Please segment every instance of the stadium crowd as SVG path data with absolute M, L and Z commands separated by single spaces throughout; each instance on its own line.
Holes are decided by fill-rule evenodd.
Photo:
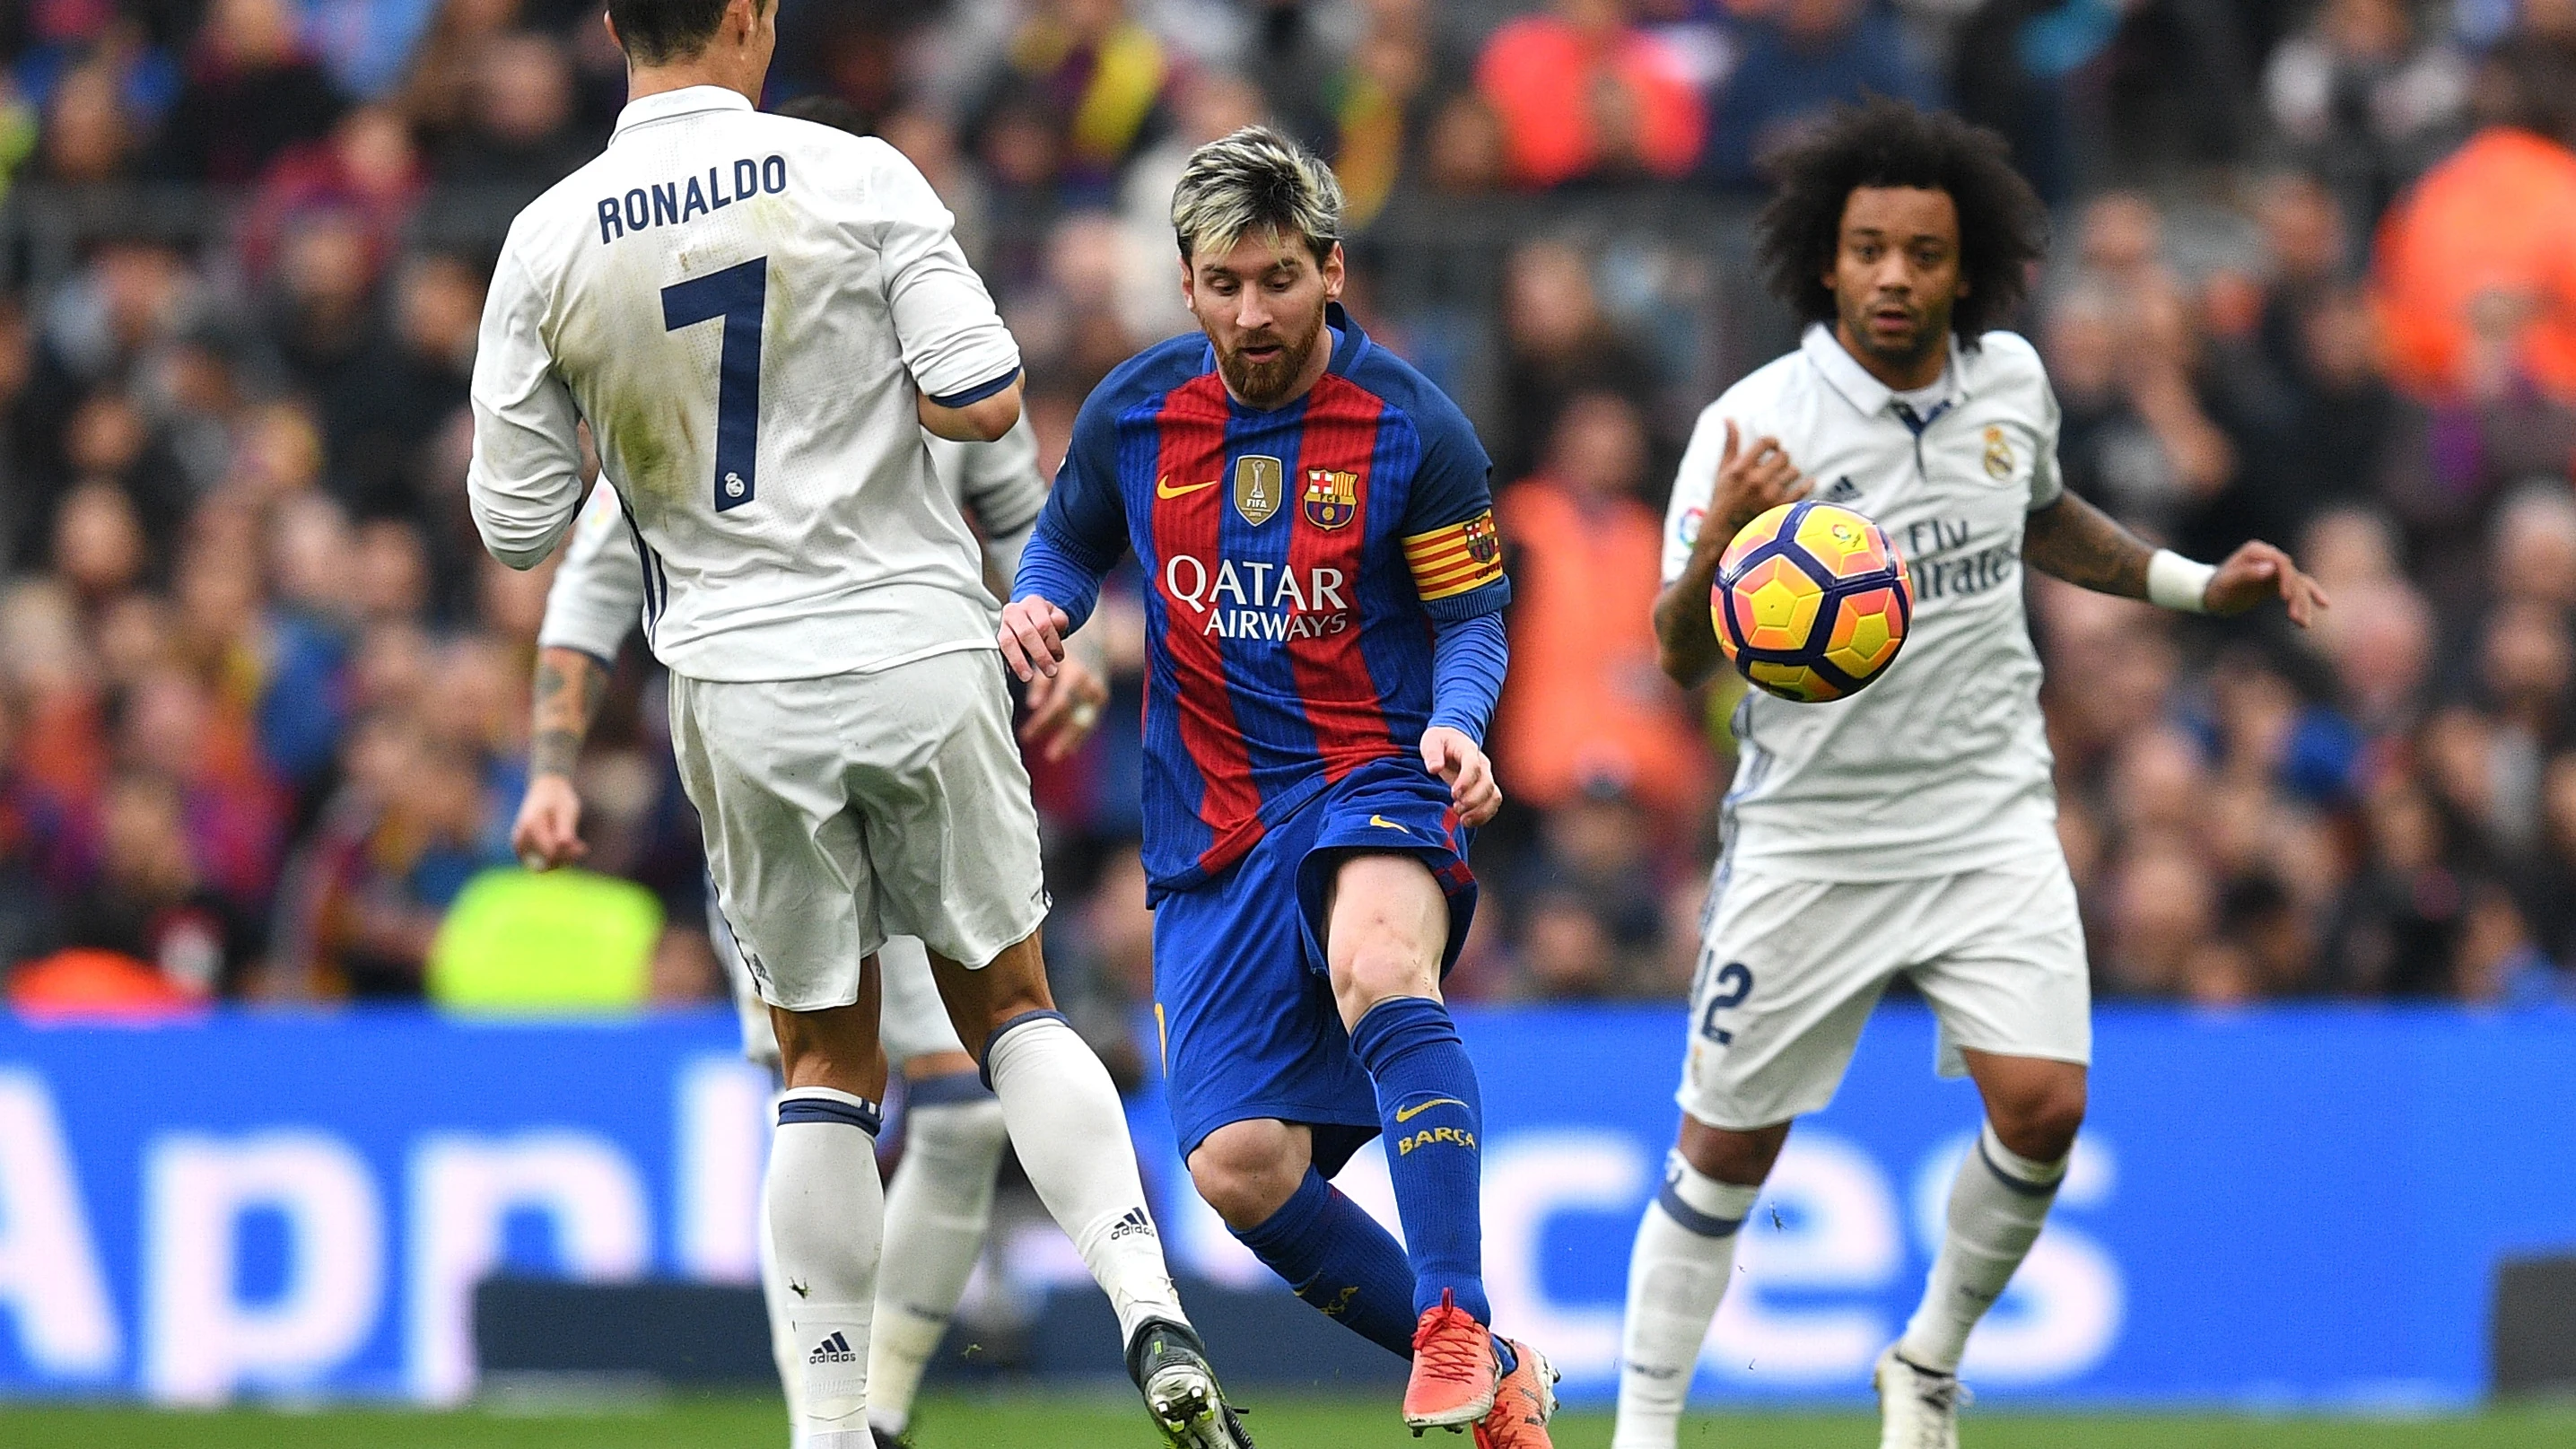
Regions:
M 1763 151 L 1835 102 L 1872 91 L 1952 104 L 2003 131 L 2060 216 L 2057 250 L 2025 323 L 2055 375 L 2069 485 L 2150 536 L 2207 559 L 2254 535 L 2295 547 L 2334 599 L 2320 629 L 2194 620 L 2034 582 L 2067 849 L 2083 890 L 2101 992 L 2207 1002 L 2337 994 L 2527 1003 L 2576 990 L 2576 0 L 1479 0 L 784 0 L 773 99 L 834 95 L 934 181 L 1022 345 L 1048 468 L 1087 389 L 1138 346 L 1183 329 L 1163 208 L 1190 145 L 1268 117 L 1331 158 L 1351 195 L 1355 314 L 1462 398 L 1487 442 L 1515 586 L 1513 671 L 1491 741 L 1512 806 L 1477 845 L 1486 903 L 1452 989 L 1464 999 L 1678 998 L 1687 983 L 1728 766 L 1728 688 L 1686 698 L 1658 674 L 1649 622 L 1670 472 L 1698 407 L 1795 337 L 1741 273 Z M 444 910 L 479 871 L 508 866 L 545 569 L 516 575 L 484 558 L 463 508 L 466 392 L 486 267 L 513 207 L 596 152 L 623 98 L 619 58 L 585 0 L 32 0 L 0 10 L 0 567 L 0 962 L 60 961 L 65 947 L 130 955 L 176 996 L 414 997 Z M 1101 624 L 1116 685 L 1100 736 L 1068 762 L 1033 761 L 1058 889 L 1053 958 L 1104 1023 L 1151 979 L 1136 835 L 1142 611 L 1129 578 Z M 582 773 L 593 868 L 645 883 L 666 906 L 655 994 L 712 995 L 694 822 L 671 771 L 657 671 L 631 644 Z

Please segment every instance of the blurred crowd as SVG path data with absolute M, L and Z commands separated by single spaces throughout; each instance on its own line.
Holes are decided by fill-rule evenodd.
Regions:
M 1164 208 L 1192 145 L 1267 118 L 1332 159 L 1351 197 L 1354 313 L 1463 400 L 1488 444 L 1515 588 L 1513 671 L 1490 743 L 1512 805 L 1476 845 L 1485 903 L 1452 989 L 1463 1000 L 1672 999 L 1685 989 L 1729 765 L 1730 684 L 1685 697 L 1657 673 L 1650 629 L 1664 494 L 1696 408 L 1796 337 L 1742 266 L 1765 153 L 1837 102 L 1876 92 L 1950 105 L 2001 130 L 2058 215 L 2059 243 L 2027 316 L 2062 398 L 2068 483 L 2145 534 L 2206 559 L 2258 535 L 2295 548 L 2334 599 L 2319 629 L 2191 619 L 2035 581 L 2066 844 L 2084 895 L 2101 993 L 2218 1003 L 2307 995 L 2530 1002 L 2570 996 L 2576 928 L 2576 0 L 782 0 L 772 102 L 828 95 L 912 158 L 940 191 L 1024 349 L 1048 469 L 1088 388 L 1136 348 L 1186 328 Z M 551 568 L 516 575 L 483 557 L 463 508 L 467 383 L 487 266 L 512 210 L 598 150 L 622 100 L 622 65 L 591 0 L 25 0 L 0 16 L 0 954 L 23 1001 L 68 957 L 167 1000 L 416 998 L 448 908 L 480 873 L 510 868 L 535 630 Z M 1116 698 L 1095 741 L 1069 762 L 1032 762 L 1060 905 L 1050 935 L 1067 994 L 1111 1036 L 1150 982 L 1150 931 L 1135 854 L 1142 615 L 1127 578 L 1102 615 Z M 704 932 L 696 826 L 671 770 L 658 671 L 630 644 L 581 774 L 592 868 L 642 884 L 662 907 L 649 991 L 680 1000 L 719 990 Z

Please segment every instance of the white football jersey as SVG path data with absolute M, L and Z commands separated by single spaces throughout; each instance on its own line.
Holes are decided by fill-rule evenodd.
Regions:
M 1684 570 L 1713 486 L 1730 419 L 1744 444 L 1771 435 L 1811 484 L 1810 497 L 1851 508 L 1876 522 L 1910 565 L 1916 595 L 1909 636 L 1883 677 L 1842 701 L 1801 705 L 1752 690 L 1733 719 L 1742 752 L 1727 805 L 1726 860 L 1776 876 L 1831 881 L 1878 881 L 1948 874 L 2057 850 L 2051 758 L 2038 699 L 2042 670 L 2027 629 L 2021 554 L 2026 513 L 2055 502 L 2063 491 L 2056 458 L 2060 412 L 2034 347 L 2015 333 L 1987 332 L 1974 352 L 1952 345 L 1944 401 L 1916 409 L 1876 380 L 1819 324 L 1794 352 L 1749 375 L 1702 412 L 1680 467 L 1666 521 L 1663 573 L 1668 586 Z
M 512 224 L 487 298 L 472 388 L 476 433 L 468 495 L 486 546 L 506 563 L 528 568 L 551 552 L 584 500 L 574 424 L 587 418 L 640 550 L 647 640 L 675 673 L 718 682 L 782 680 L 879 669 L 945 652 L 995 647 L 971 533 L 936 479 L 916 411 L 919 396 L 958 406 L 1005 388 L 1020 369 L 1016 346 L 951 235 L 951 217 L 916 170 L 885 142 L 757 111 L 737 92 L 695 86 L 629 103 L 604 153 L 534 201 Z
M 538 640 L 539 646 L 569 648 L 612 662 L 628 633 L 640 624 L 646 596 L 640 561 L 616 491 L 604 483 L 596 486 L 575 525 L 549 589 Z M 1046 487 L 1039 473 L 1036 436 L 1026 415 L 1002 438 L 991 443 L 963 443 L 925 435 L 942 488 L 982 526 L 983 566 L 988 577 L 1010 580 L 1044 502 Z M 987 597 L 988 618 L 997 622 L 1001 602 Z

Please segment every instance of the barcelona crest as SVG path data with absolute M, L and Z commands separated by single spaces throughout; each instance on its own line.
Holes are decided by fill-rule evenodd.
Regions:
M 1309 467 L 1303 502 L 1303 514 L 1307 522 L 1319 529 L 1334 530 L 1347 525 L 1358 513 L 1357 487 L 1360 476 L 1354 472 Z
M 1464 539 L 1469 556 L 1479 565 L 1489 565 L 1499 558 L 1501 553 L 1501 542 L 1491 511 L 1485 511 L 1464 523 Z

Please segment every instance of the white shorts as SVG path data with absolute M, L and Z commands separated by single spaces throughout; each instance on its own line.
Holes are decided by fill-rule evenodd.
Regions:
M 915 1058 L 964 1051 L 932 977 L 926 950 L 915 937 L 890 937 L 878 951 L 881 977 L 880 1041 L 892 1068 L 899 1073 Z M 710 893 L 707 913 L 711 940 L 725 965 L 739 1022 L 745 1059 L 776 1069 L 782 1059 L 769 1011 Z
M 863 959 L 900 933 L 963 965 L 979 968 L 1037 929 L 1048 909 L 1029 782 L 1010 732 L 1010 706 L 996 654 L 980 651 L 935 656 L 881 671 L 802 680 L 726 683 L 671 676 L 672 742 L 684 788 L 698 811 L 718 904 L 763 1001 L 794 1011 L 850 1006 L 858 997 Z
M 2076 894 L 2062 855 L 2054 850 L 2029 860 L 1951 875 L 1890 882 L 1844 883 L 1767 877 L 1740 869 L 1720 872 L 1694 985 L 1685 1071 L 1676 1099 L 1690 1116 L 1713 1127 L 1752 1131 L 1826 1107 L 1839 1087 L 1866 1019 L 1893 975 L 1906 973 L 1931 1006 L 1939 1022 L 1938 1073 L 1964 1075 L 1960 1049 L 2088 1064 L 2091 1044 L 2088 965 Z

